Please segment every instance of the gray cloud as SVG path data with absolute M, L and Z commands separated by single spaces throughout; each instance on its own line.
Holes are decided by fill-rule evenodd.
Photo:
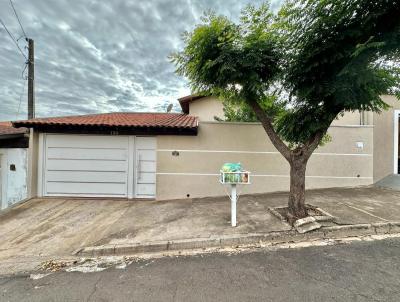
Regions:
M 193 28 L 205 10 L 211 9 L 236 20 L 242 8 L 249 3 L 245 0 L 175 0 L 129 1 L 115 0 L 111 1 L 89 0 L 85 1 L 71 0 L 13 0 L 27 34 L 35 40 L 36 78 L 36 116 L 49 116 L 94 113 L 114 111 L 164 111 L 169 103 L 173 103 L 175 111 L 179 110 L 176 99 L 190 92 L 184 79 L 174 74 L 174 66 L 168 61 L 168 55 L 182 47 L 180 37 L 182 32 Z M 0 121 L 26 117 L 26 86 L 20 105 L 20 96 L 25 82 L 21 76 L 24 60 L 4 30 L 0 27 Z M 0 0 L 0 17 L 17 38 L 22 34 L 8 0 Z M 20 38 L 19 45 L 24 49 L 26 42 Z M 281 1 L 275 0 L 272 7 L 277 7 Z M 257 5 L 261 0 L 251 2 Z

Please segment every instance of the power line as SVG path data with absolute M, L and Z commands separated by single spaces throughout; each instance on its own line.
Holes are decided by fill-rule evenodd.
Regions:
M 23 69 L 21 74 L 22 76 L 23 81 L 23 85 L 22 90 L 20 94 L 19 99 L 18 109 L 16 115 L 16 119 L 18 119 L 20 112 L 21 105 L 22 101 L 22 97 L 24 93 L 27 80 L 27 78 L 24 74 L 28 65 L 27 63 L 24 63 Z
M 27 40 L 27 36 L 23 27 L 21 23 L 17 13 L 13 4 L 12 0 L 10 0 L 10 4 L 11 4 L 13 10 L 19 24 L 23 33 L 24 36 Z
M 24 58 L 28 61 L 28 59 L 21 49 L 19 45 L 18 44 L 18 43 L 14 37 L 8 29 L 2 20 L 1 18 L 0 21 L 0 22 L 6 31 L 17 47 Z
M 22 101 L 22 96 L 23 96 L 26 84 L 27 81 L 25 79 L 24 81 L 21 93 L 20 92 L 19 103 L 18 108 L 16 116 L 16 118 L 17 120 L 20 112 L 20 109 Z
M 24 74 L 28 66 L 28 62 L 25 62 L 24 64 L 24 68 L 21 74 L 22 78 L 22 79 L 27 80 L 28 79 L 26 75 L 25 77 Z

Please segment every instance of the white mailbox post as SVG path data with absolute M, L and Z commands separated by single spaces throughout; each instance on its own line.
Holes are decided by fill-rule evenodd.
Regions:
M 238 198 L 237 185 L 245 185 L 250 184 L 250 172 L 246 171 L 230 172 L 225 172 L 221 170 L 220 173 L 220 183 L 224 185 L 230 185 L 231 190 L 230 196 L 228 192 L 228 195 L 231 201 L 231 226 L 236 228 L 237 222 L 237 204 Z

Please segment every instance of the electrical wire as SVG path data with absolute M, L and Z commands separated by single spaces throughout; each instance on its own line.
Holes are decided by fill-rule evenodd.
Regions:
M 24 82 L 23 81 L 23 85 L 22 90 L 20 94 L 19 99 L 18 109 L 16 115 L 16 119 L 18 119 L 20 112 L 21 105 L 22 101 L 22 97 L 24 93 L 27 80 L 27 76 L 24 75 L 25 72 L 27 68 L 28 64 L 27 61 L 25 64 L 24 62 L 24 67 L 22 72 L 21 75 Z
M 15 38 L 8 29 L 3 21 L 0 18 L 0 22 L 6 31 L 17 47 L 21 54 L 22 54 L 26 61 L 24 64 L 24 67 L 21 74 L 23 81 L 22 90 L 20 94 L 19 99 L 18 109 L 16 115 L 17 120 L 20 113 L 20 112 L 22 100 L 22 97 L 25 91 L 26 81 L 27 83 L 27 77 L 25 74 L 25 72 L 27 68 L 29 62 L 27 57 L 20 47 L 18 43 L 18 42 L 23 36 L 27 40 L 29 39 L 28 38 L 24 29 L 21 22 L 13 3 L 12 0 L 9 0 L 11 6 L 15 16 L 17 20 L 23 34 L 24 35 L 20 37 L 16 40 Z
M 17 47 L 24 58 L 28 61 L 28 59 L 18 44 L 18 43 L 14 37 L 8 29 L 2 20 L 1 18 L 0 21 L 0 22 L 6 31 Z
M 25 38 L 28 39 L 24 29 L 22 25 L 18 15 L 13 4 L 12 0 L 9 0 L 15 15 L 20 26 L 22 31 Z
M 25 62 L 24 64 L 24 68 L 21 74 L 22 79 L 26 80 L 29 78 L 26 76 L 24 76 L 24 74 L 27 68 L 29 62 Z
M 16 120 L 18 119 L 20 112 L 21 105 L 22 101 L 22 97 L 24 93 L 27 80 L 25 78 L 24 81 L 21 93 L 20 92 L 19 103 L 18 108 L 16 116 Z

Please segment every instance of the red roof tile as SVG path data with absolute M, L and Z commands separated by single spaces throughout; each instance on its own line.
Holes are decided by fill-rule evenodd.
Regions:
M 7 122 L 0 122 L 0 136 L 5 135 L 9 135 L 24 134 L 28 132 L 28 129 L 26 128 L 15 128 L 13 127 L 11 122 L 5 121 Z
M 90 126 L 113 127 L 124 127 L 147 128 L 163 128 L 186 129 L 196 129 L 198 125 L 197 117 L 179 113 L 138 113 L 140 112 L 130 113 L 123 112 L 119 113 L 113 113 L 73 116 L 60 117 L 40 118 L 22 121 L 16 121 L 12 124 L 17 127 L 22 127 L 49 126 Z

